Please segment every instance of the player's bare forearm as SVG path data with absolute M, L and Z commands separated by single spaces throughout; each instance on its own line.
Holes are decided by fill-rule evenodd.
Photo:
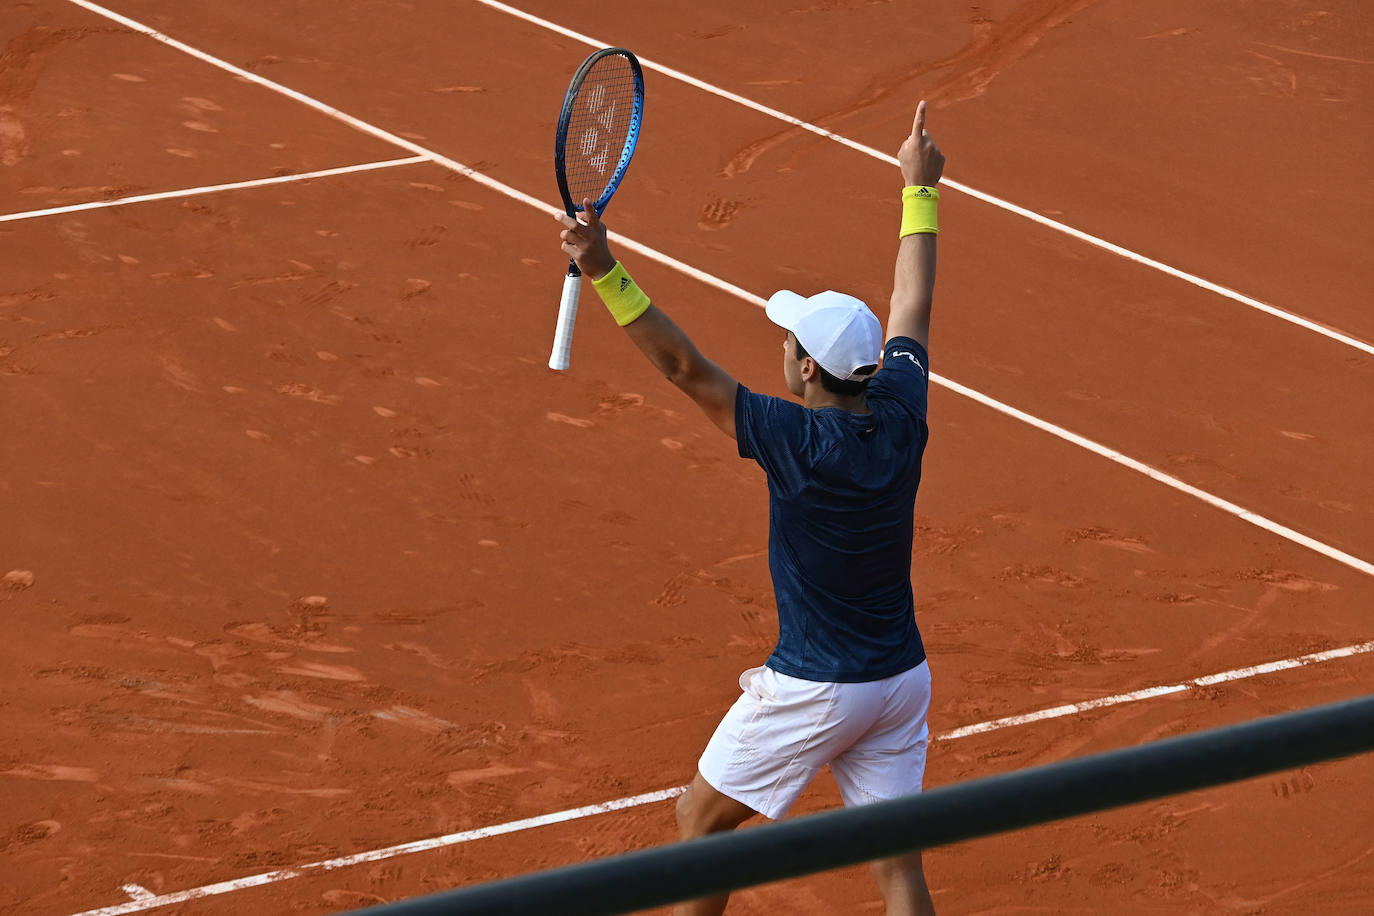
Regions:
M 928 343 L 936 270 L 937 235 L 931 234 L 912 234 L 900 240 L 894 275 L 894 284 L 890 305 L 887 338 L 902 336 L 912 338 L 928 349 Z
M 584 201 L 586 223 L 561 214 L 556 214 L 564 229 L 560 236 L 563 251 L 576 262 L 583 274 L 595 283 L 615 271 L 607 282 L 616 287 L 616 277 L 622 278 L 620 284 L 610 292 L 598 291 L 630 338 L 665 377 L 695 401 L 716 425 L 731 438 L 735 437 L 734 407 L 738 384 L 730 375 L 702 354 L 683 330 L 661 310 L 649 303 L 611 253 L 607 241 L 607 230 L 588 201 Z
M 649 360 L 668 380 L 681 387 L 680 380 L 687 378 L 696 370 L 698 362 L 705 359 L 686 333 L 662 310 L 652 305 L 642 316 L 624 328 L 629 337 Z
M 890 306 L 887 339 L 900 336 L 909 337 L 928 348 L 936 269 L 936 237 L 933 220 L 927 232 L 918 223 L 900 240 L 894 273 L 894 283 Z M 898 158 L 905 187 L 935 187 L 942 176 L 945 158 L 925 128 L 926 104 L 923 100 L 918 106 L 912 131 L 899 150 Z M 919 216 L 921 211 L 911 211 Z
M 655 367 L 671 382 L 699 404 L 709 418 L 731 438 L 735 438 L 734 407 L 737 383 L 730 375 L 702 354 L 688 336 L 663 310 L 651 305 L 645 313 L 624 328 L 630 338 Z

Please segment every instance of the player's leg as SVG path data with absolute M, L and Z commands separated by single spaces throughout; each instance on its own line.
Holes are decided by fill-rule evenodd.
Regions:
M 867 804 L 918 793 L 922 786 L 928 740 L 926 718 L 930 701 L 930 679 L 928 666 L 923 665 L 883 682 L 885 693 L 885 709 L 873 728 L 830 764 L 846 806 Z M 933 902 L 925 879 L 921 856 L 918 851 L 871 863 L 872 870 L 886 905 L 888 916 L 927 916 L 934 913 Z
M 918 851 L 901 856 L 873 861 L 871 868 L 885 904 L 887 916 L 934 916 L 934 906 L 924 875 L 920 851 Z
M 687 840 L 732 830 L 756 814 L 755 810 L 718 791 L 697 772 L 688 790 L 678 799 L 676 813 L 680 840 Z M 675 916 L 718 916 L 725 910 L 729 894 L 679 904 L 674 910 Z
M 861 685 L 839 685 L 791 678 L 762 667 L 741 674 L 740 683 L 743 694 L 722 720 L 698 762 L 698 772 L 687 794 L 679 802 L 679 829 L 684 839 L 733 828 L 757 812 L 773 820 L 783 817 L 818 771 L 871 725 L 881 707 L 881 697 Z M 677 916 L 702 916 L 722 913 L 726 896 L 679 906 Z
M 732 830 L 759 812 L 718 791 L 698 773 L 685 793 L 678 798 L 676 816 L 680 839 L 684 840 L 697 838 L 714 833 Z

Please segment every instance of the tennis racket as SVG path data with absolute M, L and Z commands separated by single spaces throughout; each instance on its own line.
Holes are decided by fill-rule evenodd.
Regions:
M 603 212 L 625 175 L 639 136 L 644 106 L 644 84 L 641 66 L 632 52 L 622 48 L 606 48 L 593 53 L 578 68 L 566 93 L 558 123 L 555 147 L 555 173 L 566 213 L 576 219 L 585 198 L 592 201 L 598 215 Z M 577 265 L 570 260 L 564 283 L 549 368 L 566 371 L 570 364 L 570 352 L 582 277 Z

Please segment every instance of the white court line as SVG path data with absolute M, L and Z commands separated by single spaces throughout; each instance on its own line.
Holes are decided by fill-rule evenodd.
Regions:
M 1160 686 L 1108 697 L 1055 707 L 1027 714 L 1003 718 L 956 729 L 935 736 L 937 740 L 950 740 L 1043 720 L 1081 713 L 1087 711 L 1185 691 L 1194 688 L 1234 681 L 1374 651 L 1374 641 L 1355 645 L 1196 678 L 1176 684 Z
M 1374 345 L 1351 335 L 1174 267 L 946 177 L 941 182 L 945 186 L 1084 242 L 1326 337 L 1374 356 Z M 643 67 L 817 135 L 894 166 L 899 164 L 895 157 L 677 70 L 644 58 L 639 58 Z M 479 3 L 594 48 L 607 47 L 607 43 L 578 32 L 496 0 L 474 0 Z
M 1211 493 L 1189 484 L 1113 449 L 1011 406 L 932 372 L 929 379 L 969 398 L 1137 472 L 1178 491 L 1198 499 L 1235 517 L 1296 544 L 1328 557 L 1367 575 L 1374 576 L 1374 564 L 1345 552 Z
M 1003 403 L 991 397 L 932 373 L 931 380 L 990 408 L 1024 422 L 1196 498 L 1249 523 L 1373 577 L 1374 564 L 1354 556 L 1184 482 L 1096 442 Z M 235 75 L 297 101 L 350 126 L 444 166 L 510 198 L 552 215 L 563 208 L 549 204 L 485 175 L 464 164 L 341 111 L 311 97 L 246 70 L 161 33 L 141 23 L 86 0 L 68 0 L 74 4 L 90 10 Z M 761 297 L 638 242 L 612 232 L 617 243 L 688 276 L 760 307 L 766 303 Z
M 383 848 L 260 874 L 87 911 L 76 916 L 117 916 L 233 892 L 292 879 L 319 872 L 327 872 L 363 863 L 378 861 L 406 854 L 442 848 L 481 839 L 587 817 L 665 800 L 681 795 L 686 787 L 678 787 L 492 826 Z
M 125 891 L 130 897 L 137 901 L 144 901 L 152 899 L 156 897 L 154 893 L 138 884 L 131 883 L 120 886 Z
M 162 192 L 158 192 L 77 204 L 0 215 L 1 223 L 152 201 L 178 198 L 308 180 L 312 179 L 420 163 L 429 161 L 428 157 L 418 156 L 373 162 L 302 173 Z
M 417 852 L 439 849 L 489 837 L 531 829 L 663 801 L 681 795 L 687 787 L 681 786 L 507 823 L 388 847 L 227 881 L 163 895 L 137 899 L 126 903 L 85 911 L 73 916 L 118 916 L 227 893 Z M 1374 640 L 1356 645 L 1214 674 L 1171 685 L 1162 686 L 975 724 L 936 735 L 933 740 L 950 740 L 1111 706 L 1124 704 L 1201 687 L 1358 655 L 1374 651 Z

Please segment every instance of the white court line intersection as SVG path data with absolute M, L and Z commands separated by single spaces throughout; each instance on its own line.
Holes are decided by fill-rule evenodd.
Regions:
M 5 214 L 0 214 L 0 223 L 21 221 L 78 212 L 122 206 L 160 200 L 177 199 L 207 194 L 269 186 L 428 162 L 425 156 L 413 156 L 404 158 L 364 163 L 294 174 L 143 194 Z

